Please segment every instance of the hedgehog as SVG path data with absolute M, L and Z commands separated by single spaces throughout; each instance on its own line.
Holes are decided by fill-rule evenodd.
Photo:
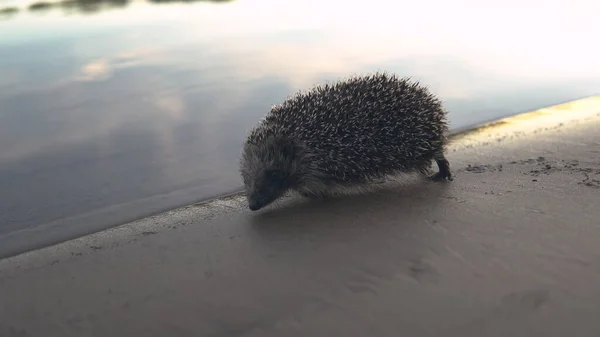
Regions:
M 314 87 L 287 97 L 281 104 L 272 106 L 269 112 L 249 132 L 243 144 L 239 168 L 250 210 L 256 211 L 274 202 L 289 191 L 294 191 L 307 198 L 323 198 L 350 191 L 367 190 L 366 186 L 398 174 L 419 173 L 434 181 L 453 180 L 449 163 L 444 154 L 447 144 L 448 123 L 442 102 L 424 86 L 408 77 L 402 78 L 384 71 L 363 75 L 355 75 Z M 430 176 L 433 161 L 437 162 L 438 172 Z

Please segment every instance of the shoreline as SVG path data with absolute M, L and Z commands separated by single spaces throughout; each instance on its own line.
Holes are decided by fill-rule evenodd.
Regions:
M 211 203 L 221 199 L 236 196 L 241 197 L 243 193 L 240 186 L 238 190 L 233 190 L 216 196 L 191 203 L 183 203 L 179 205 L 171 206 L 155 207 L 155 211 L 144 212 L 143 216 L 129 216 L 124 219 L 118 220 L 120 216 L 119 209 L 131 207 L 131 203 L 113 206 L 108 209 L 115 210 L 109 213 L 106 208 L 64 219 L 60 219 L 43 225 L 19 230 L 0 236 L 0 260 L 41 249 L 85 236 L 97 233 L 144 219 L 183 208 Z M 588 97 L 554 105 L 548 107 L 482 123 L 476 124 L 469 128 L 451 131 L 449 136 L 451 145 L 450 151 L 458 150 L 452 145 L 462 141 L 461 147 L 474 145 L 481 141 L 481 133 L 487 133 L 488 139 L 493 134 L 495 138 L 515 137 L 515 135 L 530 132 L 535 132 L 548 127 L 558 127 L 565 123 L 574 123 L 595 116 L 593 112 L 594 106 L 600 106 L 600 95 Z M 189 194 L 193 192 L 174 191 L 163 195 L 159 195 L 148 198 L 155 201 L 149 201 L 156 203 L 172 194 Z M 97 213 L 104 214 L 113 220 L 106 221 L 94 220 Z M 568 109 L 572 110 L 573 114 L 567 115 L 561 112 Z M 144 199 L 137 200 L 134 204 L 148 201 Z M 53 233 L 48 235 L 49 228 L 53 228 Z M 480 138 L 474 139 L 475 134 Z M 77 225 L 83 223 L 87 226 Z
M 419 180 L 367 195 L 340 197 L 323 202 L 313 202 L 291 196 L 260 212 L 249 212 L 242 192 L 194 204 L 0 261 L 0 335 L 60 337 L 92 335 L 121 337 L 206 336 L 357 336 L 420 336 L 481 337 L 525 335 L 533 337 L 595 337 L 600 329 L 600 264 L 600 225 L 600 97 L 505 119 L 454 137 L 447 154 L 456 180 L 442 184 Z

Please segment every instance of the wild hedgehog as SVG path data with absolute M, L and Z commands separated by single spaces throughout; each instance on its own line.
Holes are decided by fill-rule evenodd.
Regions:
M 453 180 L 448 160 L 444 156 L 448 128 L 445 111 L 440 100 L 417 82 L 383 72 L 378 72 L 364 76 L 354 76 L 329 84 L 317 86 L 306 92 L 301 91 L 277 105 L 252 129 L 243 145 L 240 168 L 250 210 L 256 211 L 272 203 L 289 190 L 295 191 L 306 197 L 321 198 L 354 190 L 365 190 L 368 184 L 394 174 L 416 172 L 423 174 L 430 172 L 432 160 L 436 161 L 439 171 L 428 178 L 436 181 Z

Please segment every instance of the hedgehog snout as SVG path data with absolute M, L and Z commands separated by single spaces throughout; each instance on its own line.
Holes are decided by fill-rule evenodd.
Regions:
M 261 207 L 259 203 L 257 201 L 253 200 L 249 200 L 249 208 L 251 211 L 255 211 L 260 209 Z
M 267 200 L 266 199 L 259 183 L 258 185 L 256 181 L 246 186 L 246 195 L 248 206 L 250 210 L 255 211 L 260 209 L 265 206 Z
M 248 206 L 251 211 L 255 211 L 258 210 L 263 207 L 259 194 L 253 186 L 249 187 L 247 187 L 246 191 L 246 195 Z
M 274 180 L 272 176 L 268 178 L 260 179 L 252 184 L 247 193 L 248 207 L 253 211 L 260 209 L 270 204 L 279 198 L 286 190 L 285 180 Z
M 247 198 L 248 202 L 248 206 L 251 211 L 255 211 L 260 209 L 264 207 L 270 203 L 272 199 L 260 194 L 252 194 Z

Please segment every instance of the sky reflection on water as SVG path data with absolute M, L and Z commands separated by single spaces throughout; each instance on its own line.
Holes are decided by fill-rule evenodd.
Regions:
M 69 15 L 53 10 L 43 13 L 20 12 L 0 25 L 0 236 L 12 233 L 12 241 L 31 244 L 31 235 L 14 232 L 26 228 L 39 228 L 39 238 L 59 238 L 98 229 L 161 209 L 188 203 L 237 189 L 240 185 L 237 169 L 239 147 L 247 129 L 269 109 L 294 91 L 353 73 L 385 70 L 419 79 L 442 97 L 449 109 L 453 129 L 504 116 L 599 93 L 600 81 L 599 53 L 594 42 L 598 28 L 594 17 L 600 5 L 584 2 L 502 2 L 492 6 L 475 1 L 418 3 L 378 1 L 373 2 L 242 0 L 222 4 L 208 3 L 158 5 L 135 1 L 119 9 L 95 12 L 91 15 Z M 67 219 L 81 215 L 75 229 Z M 0 6 L 12 6 L 14 2 L 4 1 Z

